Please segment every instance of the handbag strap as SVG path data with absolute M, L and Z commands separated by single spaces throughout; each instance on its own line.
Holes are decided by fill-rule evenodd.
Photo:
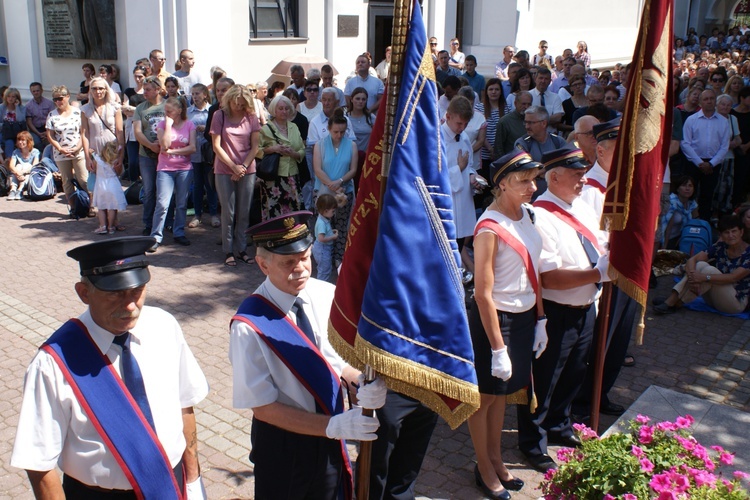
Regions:
M 95 104 L 92 101 L 92 108 L 94 112 L 102 123 L 115 137 L 116 139 L 116 133 L 114 129 L 115 128 L 110 128 L 109 125 L 102 117 L 99 113 Z M 105 110 L 109 110 L 109 104 L 105 104 Z
M 280 144 L 280 140 L 276 134 L 273 127 L 272 128 L 270 123 L 267 123 L 266 125 L 272 134 L 277 143 Z

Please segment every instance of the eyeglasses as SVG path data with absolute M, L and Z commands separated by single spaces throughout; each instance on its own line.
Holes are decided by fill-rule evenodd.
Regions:
M 549 47 L 547 45 L 543 45 L 542 47 L 541 45 L 541 48 L 546 49 Z
M 166 61 L 166 58 L 164 57 L 159 58 L 157 57 L 151 57 L 150 59 L 161 61 Z
M 305 91 L 308 92 L 319 92 L 319 88 L 306 88 Z
M 543 122 L 545 120 L 533 120 L 535 121 L 529 120 L 524 120 L 524 125 L 526 126 L 530 126 L 539 123 Z
M 63 99 L 69 95 L 67 93 L 66 95 L 54 97 L 51 99 L 55 102 L 59 102 L 65 100 Z
M 432 46 L 436 46 L 439 44 L 436 42 L 430 42 L 430 45 Z
M 451 45 L 457 46 L 460 44 L 457 42 L 452 42 Z
M 594 135 L 593 129 L 592 131 L 584 132 L 576 132 L 576 135 L 583 136 L 589 136 L 593 137 Z

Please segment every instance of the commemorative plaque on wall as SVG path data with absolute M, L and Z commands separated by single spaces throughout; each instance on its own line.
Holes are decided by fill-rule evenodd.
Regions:
M 117 59 L 115 16 L 114 0 L 42 0 L 43 17 L 46 51 L 47 57 L 56 58 L 95 59 Z

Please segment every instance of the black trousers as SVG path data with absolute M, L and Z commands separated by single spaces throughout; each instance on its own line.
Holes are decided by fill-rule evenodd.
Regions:
M 584 308 L 570 307 L 544 299 L 544 311 L 548 318 L 547 326 L 548 344 L 546 349 L 539 359 L 534 359 L 532 365 L 534 390 L 539 405 L 534 413 L 530 413 L 528 405 L 517 405 L 519 433 L 519 449 L 527 455 L 536 456 L 547 453 L 547 435 L 551 434 L 566 437 L 573 435 L 572 423 L 570 417 L 572 401 L 578 393 L 586 372 L 589 353 L 592 343 L 595 320 L 595 308 L 591 306 Z
M 134 490 L 107 490 L 100 488 L 89 486 L 64 473 L 62 485 L 66 498 L 70 499 L 93 500 L 102 500 L 111 499 L 128 500 L 137 498 Z M 176 479 L 178 485 L 182 485 L 183 489 L 185 479 L 182 459 L 173 469 L 173 473 Z
M 386 402 L 383 408 L 376 410 L 380 426 L 377 432 L 378 439 L 373 442 L 370 481 L 369 500 L 392 499 L 405 500 L 414 498 L 414 486 L 431 438 L 432 433 L 437 421 L 437 414 L 414 399 L 388 389 Z
M 603 405 L 609 401 L 607 395 L 615 383 L 622 367 L 636 322 L 639 308 L 637 302 L 613 285 L 610 312 L 610 322 L 607 337 L 607 349 L 605 357 L 602 382 L 601 401 Z M 594 363 L 597 347 L 597 340 L 595 339 L 591 352 L 590 358 L 585 380 L 573 404 L 573 413 L 580 415 L 590 415 L 590 403 L 593 389 L 594 369 Z M 604 319 L 601 311 L 594 330 L 598 333 L 599 321 Z
M 251 432 L 252 449 L 249 459 L 254 463 L 255 489 L 255 500 L 269 499 L 273 500 L 288 499 L 333 500 L 337 498 L 343 474 L 344 465 L 340 441 L 321 437 L 302 435 L 287 431 L 253 417 Z
M 697 199 L 699 212 L 699 217 L 704 220 L 710 221 L 712 213 L 712 207 L 713 195 L 717 185 L 720 174 L 721 164 L 715 167 L 709 175 L 705 174 L 696 166 L 690 162 L 686 173 L 695 179 L 696 189 L 698 193 Z

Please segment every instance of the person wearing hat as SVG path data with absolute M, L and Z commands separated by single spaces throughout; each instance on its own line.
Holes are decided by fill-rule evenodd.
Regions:
M 494 200 L 479 219 L 474 232 L 475 282 L 475 300 L 468 315 L 481 402 L 479 410 L 469 418 L 469 428 L 477 459 L 475 482 L 485 495 L 494 499 L 510 499 L 509 490 L 520 490 L 525 483 L 513 477 L 503 462 L 501 454 L 501 436 L 507 396 L 513 401 L 528 405 L 533 351 L 538 358 L 544 351 L 547 343 L 546 324 L 539 287 L 538 269 L 542 246 L 542 240 L 534 225 L 534 214 L 529 204 L 536 188 L 535 180 L 543 165 L 536 162 L 524 151 L 514 150 L 490 164 L 490 171 Z
M 636 302 L 626 294 L 620 292 L 619 288 L 614 287 L 610 304 L 607 352 L 605 359 L 600 412 L 609 415 L 618 416 L 625 412 L 625 407 L 611 402 L 608 397 L 608 393 L 615 383 L 627 354 L 627 350 L 634 327 L 637 308 Z M 620 127 L 620 118 L 611 121 L 594 125 L 592 131 L 597 143 L 596 149 L 597 159 L 594 165 L 586 174 L 587 181 L 582 190 L 581 199 L 592 208 L 597 218 L 601 219 L 609 173 L 611 168 Z M 584 420 L 589 414 L 593 383 L 593 361 L 592 359 L 584 382 L 574 403 L 572 412 Z M 592 355 L 596 351 L 592 348 Z
M 313 239 L 307 224 L 312 214 L 308 212 L 292 212 L 255 225 L 248 230 L 257 248 L 256 260 L 266 279 L 240 306 L 231 322 L 229 356 L 233 369 L 233 403 L 236 408 L 247 408 L 253 411 L 250 460 L 254 463 L 255 498 L 293 499 L 310 497 L 334 499 L 340 491 L 352 493 L 353 485 L 345 440 L 373 440 L 379 424 L 377 418 L 362 415 L 362 408 L 377 409 L 385 403 L 386 387 L 381 379 L 365 385 L 359 371 L 346 364 L 331 347 L 327 334 L 328 320 L 335 289 L 333 285 L 311 278 L 311 247 Z M 360 387 L 354 394 L 361 406 L 344 411 L 342 379 L 346 387 Z
M 570 415 L 572 401 L 578 392 L 584 376 L 593 337 L 596 308 L 594 304 L 600 294 L 600 283 L 610 280 L 607 273 L 609 258 L 605 248 L 607 239 L 599 229 L 598 219 L 591 208 L 579 198 L 585 182 L 586 165 L 581 150 L 562 148 L 543 154 L 548 190 L 535 201 L 536 227 L 541 235 L 543 248 L 539 268 L 544 310 L 549 320 L 547 324 L 548 344 L 542 355 L 533 362 L 534 391 L 538 400 L 538 406 L 532 414 L 529 406 L 518 405 L 519 447 L 533 467 L 543 472 L 557 465 L 547 453 L 548 442 L 572 446 L 581 444 L 573 432 Z
M 175 318 L 161 309 L 144 305 L 150 274 L 144 253 L 155 241 L 149 237 L 127 237 L 89 244 L 71 250 L 66 254 L 80 263 L 81 280 L 74 285 L 78 296 L 89 308 L 76 319 L 69 320 L 44 343 L 26 371 L 23 399 L 11 464 L 27 470 L 36 498 L 136 498 L 138 491 L 143 498 L 180 499 L 186 483 L 189 499 L 204 498 L 197 452 L 196 424 L 193 406 L 204 399 L 208 392 L 208 384 L 189 347 Z M 55 467 L 63 471 L 62 485 Z
M 597 215 L 601 217 L 608 180 L 620 126 L 620 118 L 608 122 L 595 124 L 592 128 L 592 133 L 596 143 L 596 162 L 586 173 L 586 181 L 581 194 L 581 199 L 592 208 Z

